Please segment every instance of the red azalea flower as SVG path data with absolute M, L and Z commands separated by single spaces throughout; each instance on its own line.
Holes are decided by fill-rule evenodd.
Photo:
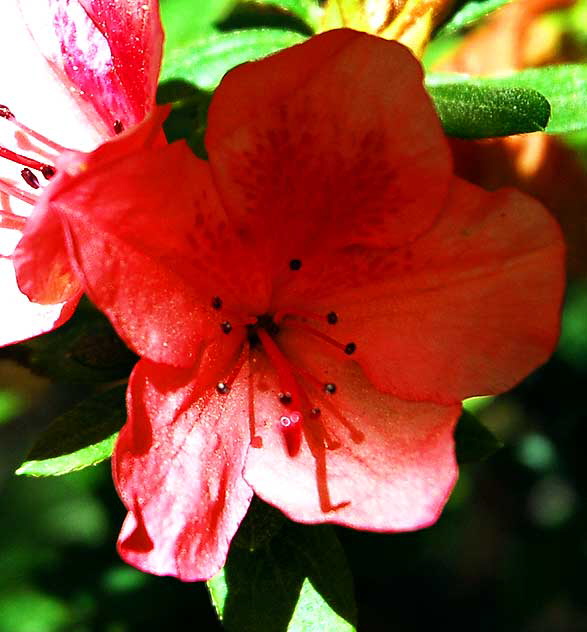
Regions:
M 118 542 L 123 559 L 146 571 L 192 580 L 209 578 L 223 565 L 230 541 L 255 493 L 297 521 L 337 523 L 363 529 L 397 531 L 420 528 L 436 521 L 457 476 L 452 432 L 464 397 L 506 390 L 549 356 L 557 337 L 563 278 L 563 246 L 558 226 L 540 204 L 514 190 L 488 193 L 453 176 L 447 144 L 422 82 L 421 67 L 402 45 L 348 30 L 331 31 L 263 60 L 241 66 L 227 75 L 212 100 L 206 143 L 210 161 L 197 160 L 183 142 L 96 164 L 80 155 L 79 172 L 54 193 L 52 208 L 60 211 L 87 290 L 141 359 L 130 378 L 127 419 L 114 454 L 114 479 L 129 513 Z
M 67 146 L 86 151 L 141 121 L 153 108 L 162 48 L 162 32 L 156 0 L 51 0 L 39 4 L 38 0 L 3 0 L 0 28 L 0 150 L 0 283 L 3 308 L 0 320 L 0 345 L 10 344 L 53 329 L 69 318 L 81 294 L 81 287 L 70 267 L 61 226 L 58 219 L 47 209 L 45 190 L 59 185 L 60 175 L 54 167 Z

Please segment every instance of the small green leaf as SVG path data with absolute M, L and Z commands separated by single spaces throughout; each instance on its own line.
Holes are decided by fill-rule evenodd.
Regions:
M 314 32 L 318 29 L 322 12 L 321 8 L 316 0 L 253 0 L 255 4 L 274 6 L 294 15 L 306 23 Z
M 490 456 L 503 446 L 502 442 L 497 439 L 486 427 L 482 425 L 474 415 L 464 411 L 459 421 L 455 431 L 455 437 L 457 460 L 461 464 L 478 462 Z
M 117 434 L 126 419 L 125 394 L 126 386 L 118 386 L 109 390 L 90 397 L 56 419 L 39 438 L 24 462 L 16 472 L 20 475 L 37 476 L 56 476 L 66 474 L 98 463 L 110 457 L 112 452 Z
M 277 29 L 249 29 L 210 34 L 201 38 L 187 47 L 174 51 L 165 59 L 160 81 L 179 80 L 192 84 L 201 90 L 208 91 L 214 90 L 226 72 L 232 68 L 247 61 L 258 59 L 276 51 L 301 42 L 306 38 L 298 32 Z
M 445 131 L 448 135 L 463 138 L 483 138 L 504 136 L 545 130 L 550 114 L 550 107 L 547 99 L 535 90 L 523 88 L 479 85 L 472 81 L 438 82 L 428 79 L 426 86 L 433 100 Z
M 551 107 L 551 116 L 546 127 L 548 133 L 559 134 L 587 129 L 587 63 L 548 66 L 523 70 L 506 76 L 486 78 L 474 78 L 462 75 L 446 74 L 431 74 L 427 76 L 427 88 L 436 89 L 446 84 L 464 83 L 469 86 L 490 89 L 529 89 L 537 91 L 547 99 Z
M 464 28 L 470 27 L 489 14 L 512 1 L 510 0 L 471 0 L 463 5 L 438 31 L 437 35 L 442 36 L 455 34 Z
M 164 123 L 164 129 L 168 143 L 180 139 L 185 139 L 192 150 L 197 156 L 203 159 L 208 158 L 204 143 L 204 139 L 207 121 L 207 112 L 212 97 L 211 93 L 199 90 L 189 83 L 179 80 L 173 80 L 160 84 L 157 93 L 157 102 L 162 103 L 173 103 L 173 108 Z
M 224 569 L 207 583 L 213 602 L 227 632 L 353 632 L 356 613 L 351 576 L 347 566 L 342 548 L 332 527 L 326 525 L 305 526 L 287 522 L 275 536 L 264 546 L 251 551 L 233 546 Z

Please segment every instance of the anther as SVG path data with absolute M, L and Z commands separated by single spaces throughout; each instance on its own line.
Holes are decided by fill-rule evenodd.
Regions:
M 25 167 L 25 168 L 21 170 L 21 175 L 25 182 L 34 189 L 39 189 L 40 185 L 37 177 L 29 168 Z
M 300 259 L 293 259 L 289 261 L 289 266 L 292 271 L 296 271 L 301 269 L 302 265 L 302 263 Z
M 350 342 L 345 346 L 344 351 L 344 353 L 348 355 L 352 355 L 356 350 L 356 345 L 354 342 Z
M 338 315 L 333 311 L 332 311 L 328 313 L 326 317 L 328 324 L 335 325 L 338 321 Z
M 220 310 L 222 308 L 223 302 L 221 298 L 217 296 L 216 296 L 212 298 L 211 303 L 211 307 L 216 310 Z
M 281 403 L 286 405 L 291 403 L 292 401 L 292 397 L 291 393 L 287 392 L 283 393 L 284 392 L 280 392 L 279 394 L 278 392 L 278 398 Z
M 0 117 L 5 119 L 10 120 L 14 119 L 14 115 L 8 107 L 4 105 L 0 105 Z
M 310 414 L 312 418 L 316 418 L 320 416 L 321 415 L 321 411 L 320 408 L 315 407 L 311 409 Z
M 220 324 L 220 327 L 223 333 L 228 334 L 232 331 L 232 326 L 230 322 L 229 321 L 225 321 Z
M 122 133 L 124 131 L 124 127 L 123 123 L 119 120 L 118 119 L 114 121 L 113 126 L 114 131 L 117 135 Z
M 56 170 L 53 166 L 49 165 L 43 165 L 40 170 L 42 174 L 46 180 L 50 180 L 56 174 Z
M 230 390 L 230 387 L 226 383 L 222 381 L 217 383 L 216 388 L 216 389 L 218 393 L 223 395 L 227 394 Z
M 324 390 L 326 393 L 331 395 L 335 393 L 337 389 L 336 390 L 336 385 L 333 383 L 325 383 L 324 386 Z

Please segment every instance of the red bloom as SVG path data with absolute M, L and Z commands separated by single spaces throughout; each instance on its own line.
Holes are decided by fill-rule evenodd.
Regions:
M 88 150 L 141 121 L 153 108 L 162 48 L 162 33 L 156 0 L 47 0 L 41 7 L 37 0 L 3 0 L 0 30 L 0 102 L 7 104 L 0 106 L 0 160 L 0 194 L 0 283 L 3 308 L 0 320 L 0 345 L 9 344 L 50 330 L 67 320 L 79 299 L 81 287 L 70 267 L 62 229 L 58 219 L 47 209 L 45 189 L 57 188 L 62 175 L 55 170 L 56 161 L 66 146 Z
M 51 207 L 61 212 L 88 291 L 141 358 L 129 384 L 129 418 L 120 435 L 114 457 L 114 478 L 129 513 L 118 543 L 123 558 L 145 571 L 193 580 L 211 577 L 223 564 L 230 541 L 254 493 L 302 523 L 332 522 L 364 529 L 392 531 L 416 529 L 436 521 L 457 476 L 452 434 L 463 397 L 506 390 L 547 358 L 556 342 L 563 281 L 563 246 L 557 225 L 537 202 L 512 190 L 491 194 L 452 176 L 448 147 L 422 82 L 420 65 L 401 45 L 348 30 L 329 32 L 261 61 L 241 66 L 227 75 L 212 101 L 206 142 L 210 162 L 196 159 L 182 142 L 95 165 L 80 155 L 80 173 L 55 192 Z

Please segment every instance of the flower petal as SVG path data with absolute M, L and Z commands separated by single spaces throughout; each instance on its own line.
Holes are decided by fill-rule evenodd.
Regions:
M 318 379 L 336 383 L 336 393 L 329 396 L 307 379 L 301 381 L 312 404 L 320 408 L 320 417 L 304 419 L 305 437 L 298 455 L 288 455 L 276 408 L 278 386 L 272 383 L 270 369 L 260 378 L 263 387 L 255 390 L 255 417 L 258 423 L 257 432 L 262 438 L 262 448 L 249 450 L 245 471 L 245 479 L 262 499 L 277 507 L 294 520 L 308 523 L 331 522 L 362 529 L 386 531 L 405 531 L 427 526 L 437 519 L 456 480 L 457 470 L 454 453 L 453 429 L 460 412 L 460 405 L 444 406 L 428 403 L 406 402 L 380 392 L 369 382 L 355 362 L 343 359 L 298 332 L 282 331 L 278 342 L 293 362 L 311 373 Z M 333 449 L 322 448 L 320 437 L 325 431 L 341 446 Z
M 256 306 L 267 299 L 269 289 L 263 285 L 265 276 L 256 271 L 256 259 L 231 230 L 213 187 L 207 163 L 196 159 L 183 142 L 167 146 L 139 151 L 115 163 L 105 161 L 85 170 L 80 166 L 81 175 L 73 177 L 67 185 L 52 195 L 51 207 L 60 210 L 70 232 L 71 251 L 80 268 L 80 275 L 92 300 L 107 314 L 121 335 L 134 350 L 154 361 L 180 366 L 192 366 L 203 339 L 231 349 L 243 340 L 245 329 L 240 327 L 247 305 Z M 132 141 L 135 134 L 129 134 L 98 151 L 114 150 L 115 145 Z M 216 295 L 223 299 L 223 309 L 215 310 L 211 302 Z M 234 329 L 230 335 L 224 334 L 221 324 L 228 320 Z
M 417 61 L 402 45 L 352 31 L 343 30 L 326 33 L 260 61 L 245 64 L 228 73 L 217 90 L 209 110 L 206 144 L 215 181 L 231 221 L 254 236 L 268 269 L 288 274 L 287 262 L 293 258 L 303 258 L 308 250 L 360 243 L 393 246 L 409 241 L 429 227 L 441 208 L 447 190 L 451 165 L 450 154 L 436 114 L 422 84 L 422 71 Z
M 94 125 L 100 128 L 104 137 L 114 136 L 114 123 L 117 119 L 127 128 L 139 122 L 154 105 L 156 88 L 162 53 L 162 32 L 156 0 L 48 0 L 48 7 L 41 9 L 37 0 L 18 0 L 28 26 L 39 46 L 54 70 L 71 89 Z
M 354 357 L 376 386 L 404 399 L 454 402 L 473 395 L 499 393 L 511 387 L 548 358 L 558 339 L 560 309 L 564 287 L 564 246 L 558 225 L 538 202 L 514 190 L 489 193 L 456 178 L 450 199 L 434 228 L 413 243 L 397 250 L 348 251 L 306 262 L 306 278 L 299 277 L 297 292 L 290 286 L 287 302 L 303 293 L 305 309 L 325 312 L 335 309 L 339 316 L 339 323 L 331 334 L 345 342 L 352 341 L 358 346 Z
M 73 312 L 79 299 L 79 295 L 64 303 L 45 305 L 30 302 L 26 296 L 20 292 L 16 282 L 14 269 L 11 259 L 0 259 L 0 286 L 2 290 L 2 309 L 0 313 L 0 347 L 16 343 L 52 330 L 67 321 Z
M 7 105 L 17 118 L 31 128 L 58 143 L 80 149 L 91 149 L 98 143 L 101 137 L 89 122 L 69 90 L 70 86 L 52 72 L 27 28 L 18 7 L 20 0 L 2 0 L 2 19 L 0 23 L 0 57 L 3 61 L 0 65 L 0 103 Z M 8 121 L 0 120 L 0 143 L 13 149 L 35 154 L 35 147 L 22 144 L 23 136 Z M 33 1 L 28 5 L 45 38 L 54 35 L 52 17 L 45 3 Z M 20 181 L 19 168 L 13 164 L 14 180 Z
M 119 552 L 126 561 L 144 571 L 161 575 L 172 575 L 186 581 L 209 579 L 223 566 L 232 537 L 246 512 L 253 492 L 241 476 L 249 438 L 246 383 L 236 382 L 228 395 L 219 395 L 214 388 L 203 387 L 193 370 L 176 370 L 142 360 L 137 365 L 130 379 L 128 401 L 129 419 L 120 434 L 113 459 L 115 484 L 129 512 L 119 539 Z
M 33 302 L 46 305 L 60 303 L 81 294 L 81 286 L 70 265 L 63 229 L 59 215 L 48 208 L 46 195 L 37 204 L 33 213 L 27 222 L 23 235 L 14 252 L 13 261 L 20 290 Z

